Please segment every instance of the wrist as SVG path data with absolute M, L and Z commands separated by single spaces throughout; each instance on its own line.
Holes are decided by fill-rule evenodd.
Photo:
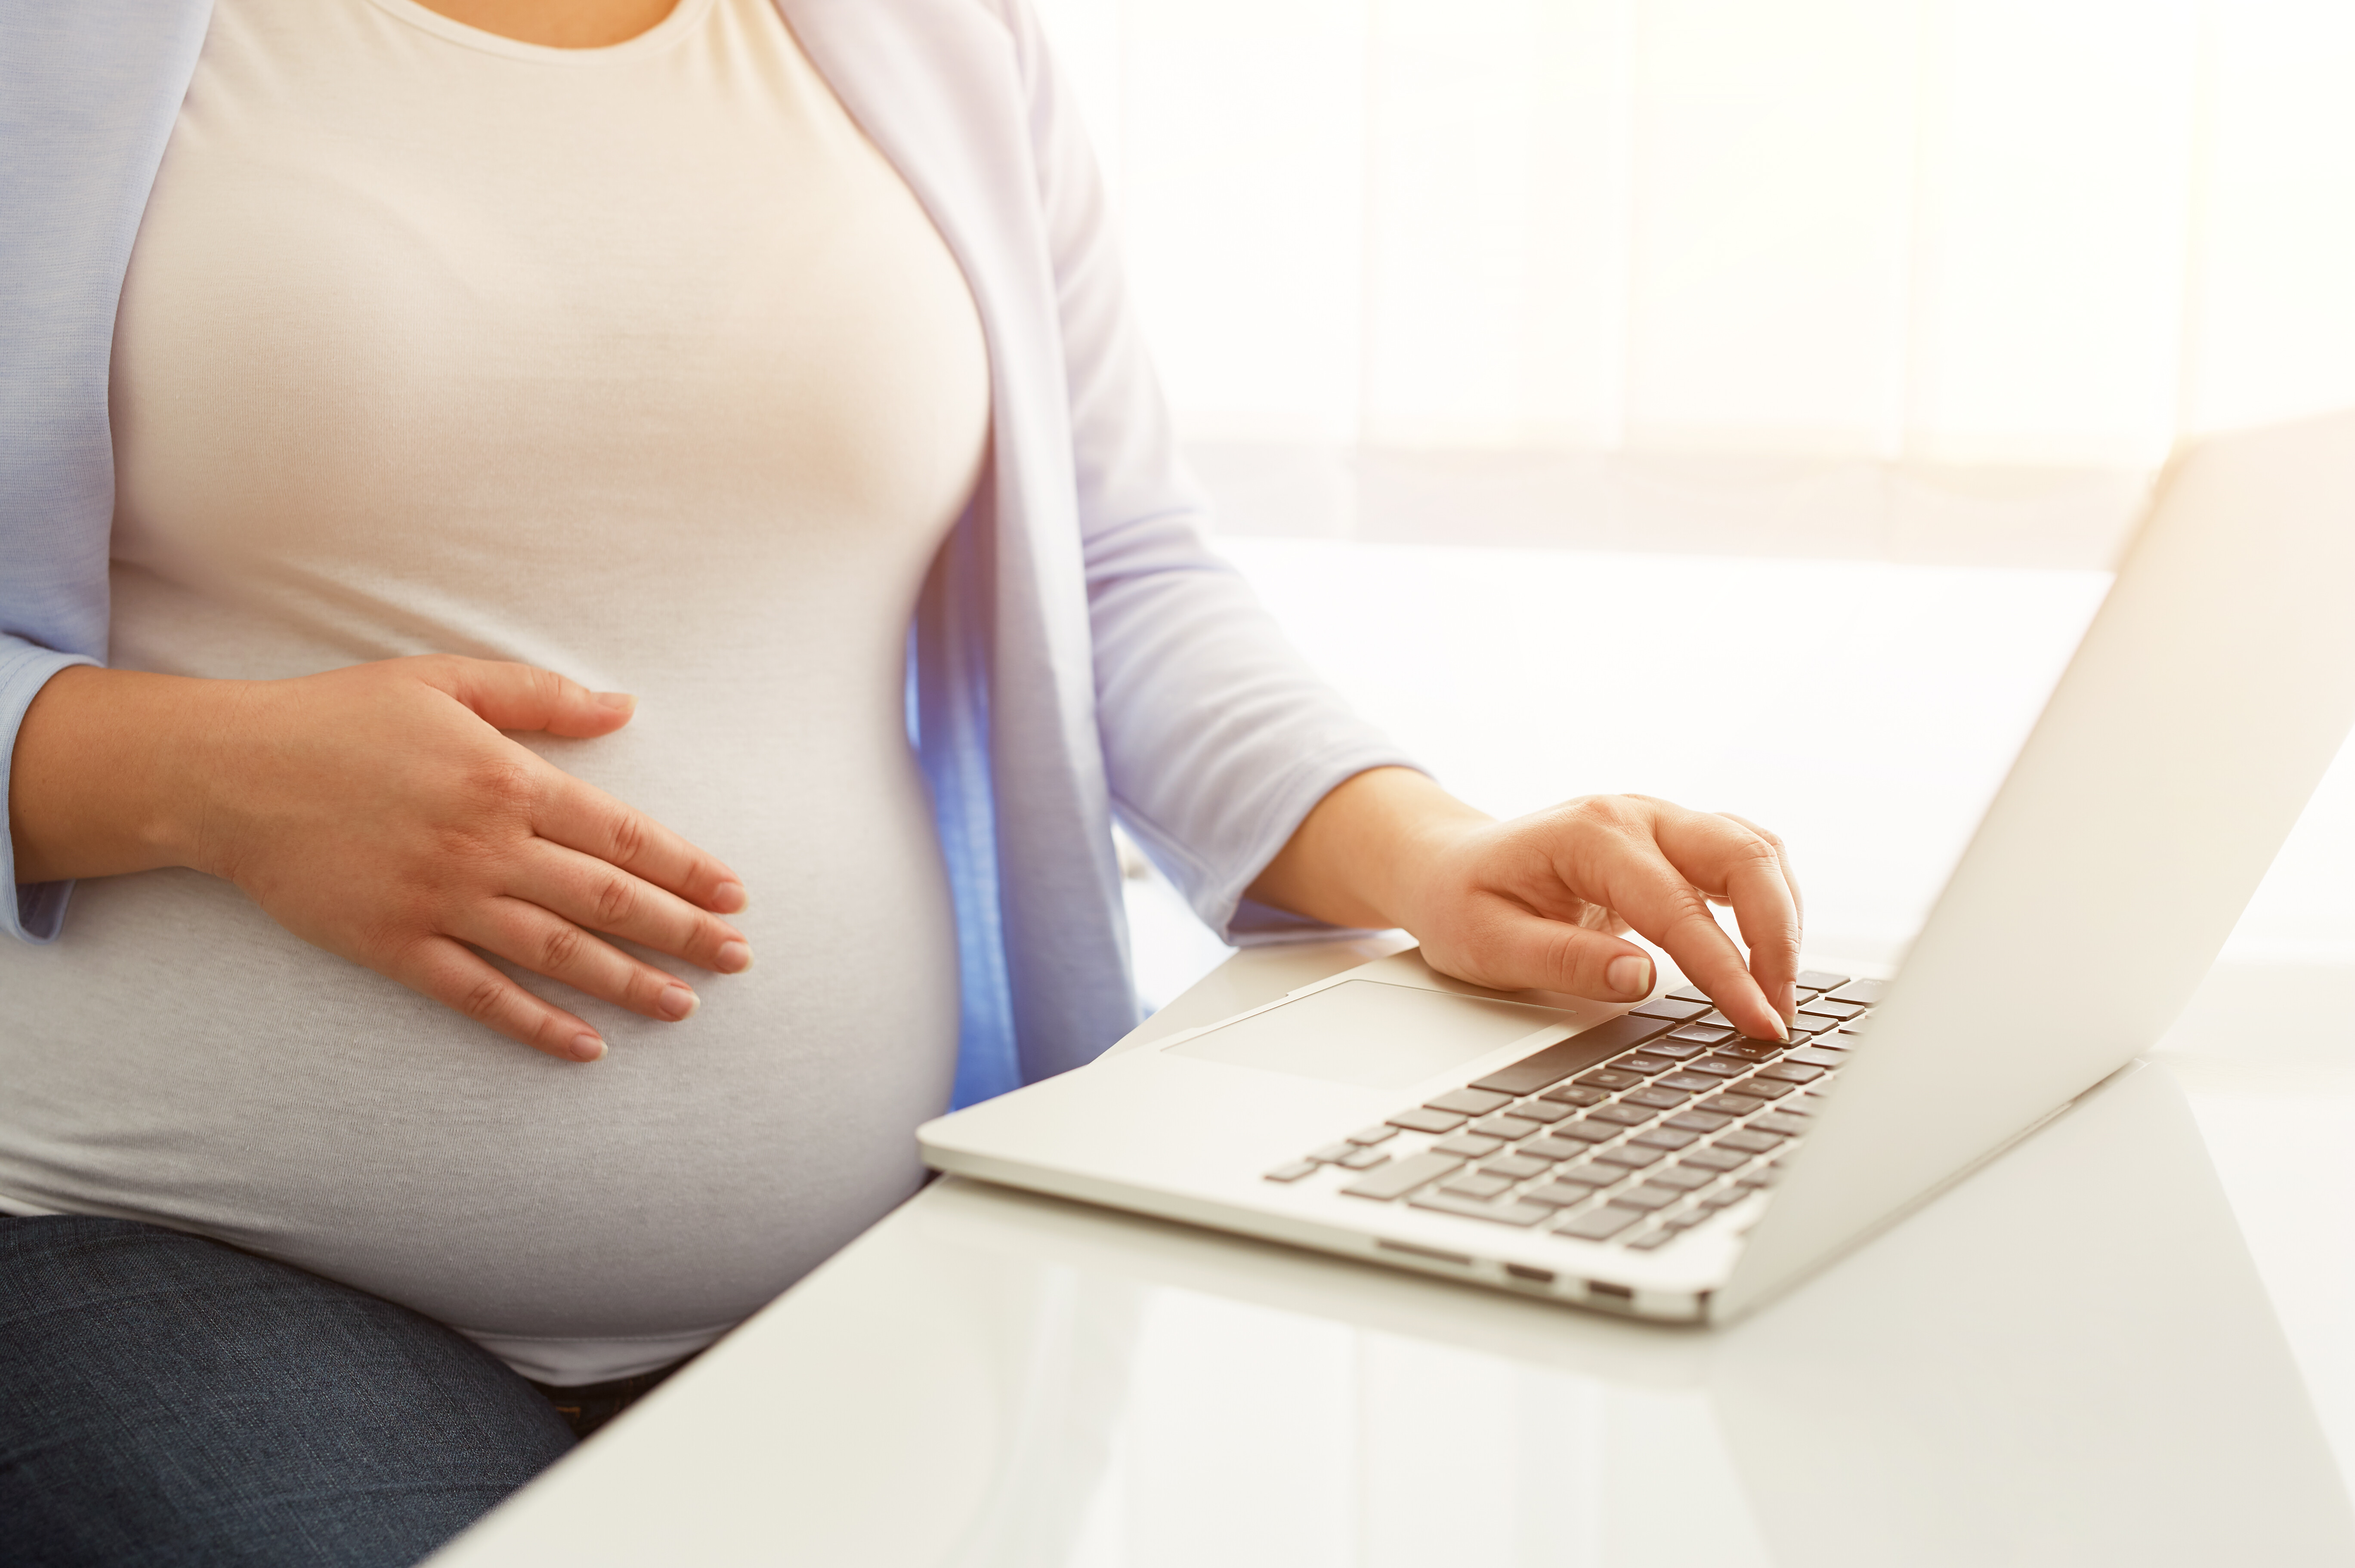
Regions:
M 170 685 L 154 691 L 163 700 L 151 712 L 155 736 L 152 764 L 142 788 L 137 817 L 139 838 L 155 864 L 182 867 L 228 878 L 235 858 L 223 835 L 225 789 L 236 780 L 235 756 L 252 756 L 255 747 L 239 736 L 239 720 L 259 683 L 170 677 Z
M 1427 776 L 1404 770 L 1386 770 L 1394 775 L 1380 781 L 1378 798 L 1363 820 L 1361 851 L 1353 857 L 1361 900 L 1381 918 L 1364 923 L 1419 930 L 1422 915 L 1449 881 L 1451 866 L 1460 860 L 1466 842 L 1494 825 L 1494 818 L 1451 795 Z
M 1355 775 L 1326 795 L 1250 890 L 1254 900 L 1337 925 L 1379 928 L 1410 924 L 1444 873 L 1444 865 L 1467 837 L 1490 824 L 1492 819 L 1446 793 L 1424 774 L 1404 768 L 1385 766 Z

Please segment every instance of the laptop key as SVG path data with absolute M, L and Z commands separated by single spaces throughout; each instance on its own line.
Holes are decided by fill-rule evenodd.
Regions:
M 1796 1086 L 1810 1083 L 1824 1076 L 1826 1068 L 1785 1061 L 1776 1062 L 1760 1069 L 1757 1077 L 1763 1080 L 1788 1083 Z
M 1700 1003 L 1706 1006 L 1713 1006 L 1712 1002 L 1706 993 L 1692 986 L 1688 985 L 1664 994 L 1668 999 Z
M 1692 1149 L 1678 1162 L 1682 1167 L 1718 1175 L 1737 1169 L 1749 1163 L 1751 1156 L 1744 1152 L 1715 1147 Z
M 1466 1131 L 1433 1145 L 1433 1151 L 1463 1158 L 1482 1158 L 1505 1147 L 1504 1140 Z
M 1701 1103 L 1698 1110 L 1740 1117 L 1763 1110 L 1767 1103 L 1764 1100 L 1729 1092 Z
M 1463 1115 L 1419 1107 L 1401 1112 L 1387 1119 L 1389 1125 L 1416 1132 L 1441 1134 L 1451 1132 L 1464 1125 L 1469 1119 Z
M 1783 1140 L 1779 1135 L 1745 1128 L 1740 1128 L 1719 1136 L 1715 1147 L 1732 1149 L 1752 1154 L 1761 1154 L 1772 1150 Z
M 1851 1000 L 1836 997 L 1825 997 L 1817 999 L 1804 1009 L 1807 1013 L 1827 1016 L 1844 1020 L 1854 1017 L 1865 1011 L 1869 1004 L 1859 1000 Z
M 1473 1117 L 1485 1116 L 1511 1103 L 1514 1095 L 1471 1088 L 1458 1088 L 1425 1103 L 1428 1108 Z
M 1627 1104 L 1624 1101 L 1598 1107 L 1589 1113 L 1586 1120 L 1590 1123 L 1609 1123 L 1623 1126 L 1641 1125 L 1659 1115 L 1657 1111 L 1650 1107 Z
M 1549 1161 L 1515 1155 L 1508 1155 L 1493 1159 L 1480 1168 L 1483 1174 L 1504 1177 L 1515 1182 L 1545 1174 L 1550 1168 Z
M 1508 1115 L 1499 1115 L 1473 1124 L 1468 1132 L 1512 1141 L 1528 1136 L 1541 1130 L 1541 1123 Z
M 1706 1047 L 1717 1045 L 1735 1036 L 1736 1031 L 1730 1028 L 1710 1026 L 1687 1025 L 1672 1031 L 1665 1038 L 1673 1041 L 1695 1043 Z
M 1703 1134 L 1713 1133 L 1730 1125 L 1734 1117 L 1701 1110 L 1690 1110 L 1665 1119 L 1664 1125 Z
M 1796 977 L 1796 983 L 1800 987 L 1818 991 L 1832 990 L 1849 983 L 1850 976 L 1823 971 L 1803 970 Z
M 1787 1113 L 1779 1109 L 1775 1112 L 1760 1117 L 1749 1125 L 1757 1129 L 1786 1136 L 1797 1136 L 1808 1130 L 1809 1123 L 1805 1116 Z
M 1612 1069 L 1604 1069 L 1583 1074 L 1577 1082 L 1582 1086 L 1610 1091 L 1618 1091 L 1638 1086 L 1644 1081 L 1639 1075 Z
M 1529 1099 L 1517 1103 L 1508 1114 L 1516 1117 L 1550 1125 L 1565 1119 L 1572 1114 L 1570 1106 L 1543 1099 Z
M 1299 1160 L 1274 1168 L 1263 1173 L 1263 1179 L 1278 1182 L 1294 1182 L 1314 1173 L 1321 1168 L 1314 1160 Z
M 1690 1073 L 1703 1074 L 1721 1079 L 1738 1077 L 1749 1072 L 1753 1064 L 1747 1061 L 1713 1056 L 1686 1065 L 1684 1071 Z
M 1712 1075 L 1680 1072 L 1661 1076 L 1649 1086 L 1653 1089 L 1677 1091 L 1687 1094 L 1708 1092 L 1721 1087 L 1721 1081 Z
M 1695 1042 L 1676 1040 L 1665 1038 L 1646 1043 L 1642 1049 L 1646 1055 L 1670 1059 L 1675 1061 L 1681 1061 L 1701 1054 L 1707 1048 Z
M 1664 1245 L 1675 1239 L 1678 1232 L 1674 1228 L 1664 1225 L 1646 1233 L 1630 1239 L 1625 1243 L 1630 1250 L 1647 1252 Z
M 1547 1101 L 1582 1107 L 1587 1107 L 1601 1104 L 1607 1096 L 1606 1092 L 1575 1084 L 1561 1084 L 1546 1091 L 1541 1098 Z
M 1555 1172 L 1556 1181 L 1582 1184 L 1593 1189 L 1608 1188 L 1629 1179 L 1631 1172 L 1625 1168 L 1589 1161 L 1578 1166 L 1562 1168 Z
M 1653 1212 L 1678 1202 L 1686 1196 L 1682 1191 L 1655 1184 L 1648 1180 L 1628 1190 L 1614 1195 L 1611 1201 Z
M 1511 1189 L 1515 1182 L 1507 1178 L 1470 1172 L 1455 1177 L 1442 1184 L 1437 1190 L 1457 1196 L 1478 1200 L 1491 1199 Z
M 1306 1156 L 1312 1161 L 1321 1163 L 1337 1163 L 1345 1157 L 1357 1152 L 1358 1146 L 1346 1142 L 1325 1147 Z
M 1811 1044 L 1789 1053 L 1784 1060 L 1789 1062 L 1836 1070 L 1850 1060 L 1849 1052 L 1842 1049 L 1816 1044 Z
M 1343 1194 L 1387 1201 L 1395 1200 L 1422 1186 L 1444 1177 L 1462 1167 L 1463 1159 L 1433 1151 L 1399 1159 L 1339 1189 Z
M 1556 1211 L 1552 1207 L 1519 1202 L 1500 1203 L 1462 1198 L 1442 1190 L 1418 1194 L 1409 1200 L 1409 1206 L 1519 1227 L 1532 1226 L 1554 1217 Z
M 1348 1136 L 1348 1142 L 1363 1146 L 1369 1146 L 1382 1143 L 1397 1136 L 1399 1129 L 1386 1125 L 1369 1126 Z
M 1350 1154 L 1332 1163 L 1351 1170 L 1364 1170 L 1384 1163 L 1391 1157 L 1389 1152 L 1378 1148 L 1359 1147 Z
M 1605 1241 L 1631 1226 L 1646 1216 L 1644 1211 L 1611 1203 L 1583 1213 L 1554 1228 L 1554 1233 L 1588 1241 Z
M 1882 1000 L 1889 983 L 1881 980 L 1860 979 L 1852 981 L 1832 992 L 1831 1000 L 1861 1005 L 1867 1007 L 1877 1005 Z
M 1646 1088 L 1632 1091 L 1622 1097 L 1622 1104 L 1636 1105 L 1655 1110 L 1671 1110 L 1681 1106 L 1689 1097 L 1689 1093 L 1647 1086 Z
M 1588 1118 L 1562 1124 L 1552 1129 L 1548 1139 L 1532 1141 L 1578 1140 L 1582 1145 L 1606 1142 L 1619 1136 L 1624 1129 L 1622 1125 L 1606 1122 L 1599 1123 Z M 1527 1153 L 1532 1145 L 1523 1145 L 1523 1151 Z
M 1656 1127 L 1636 1136 L 1630 1142 L 1638 1146 L 1672 1152 L 1683 1149 L 1698 1141 L 1699 1135 L 1690 1132 L 1662 1127 Z
M 1667 1020 L 1625 1015 L 1545 1048 L 1514 1064 L 1471 1083 L 1471 1088 L 1518 1096 L 1535 1093 L 1654 1038 L 1668 1028 Z
M 1632 1145 L 1623 1145 L 1603 1150 L 1593 1157 L 1598 1163 L 1620 1166 L 1638 1170 L 1665 1157 L 1665 1151 Z M 1740 1136 L 1732 1133 L 1727 1136 Z
M 1582 1157 L 1587 1151 L 1587 1145 L 1548 1136 L 1533 1139 L 1520 1146 L 1514 1157 L 1549 1162 L 1558 1162 Z
M 1763 1072 L 1743 1080 L 1738 1086 L 1745 1095 L 1771 1099 L 1797 1091 L 1799 1085 L 1774 1078 L 1766 1077 Z
M 1631 1009 L 1631 1014 L 1678 1022 L 1687 1021 L 1710 1009 L 1707 1001 L 1684 1001 L 1663 997 Z
M 1678 1064 L 1674 1059 L 1653 1055 L 1647 1051 L 1614 1059 L 1613 1069 L 1642 1074 L 1647 1076 L 1668 1071 Z
M 1668 1188 L 1682 1192 L 1689 1192 L 1717 1180 L 1721 1173 L 1702 1168 L 1696 1168 L 1681 1162 L 1677 1165 L 1657 1169 L 1647 1174 L 1646 1183 L 1653 1186 Z
M 1582 1184 L 1556 1180 L 1523 1193 L 1520 1201 L 1559 1208 L 1573 1207 L 1584 1201 L 1593 1195 L 1593 1189 Z

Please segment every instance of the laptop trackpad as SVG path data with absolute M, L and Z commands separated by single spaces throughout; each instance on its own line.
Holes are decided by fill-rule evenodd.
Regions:
M 1374 1088 L 1400 1088 L 1467 1062 L 1524 1035 L 1571 1020 L 1572 1015 L 1559 1010 L 1365 980 L 1352 979 L 1166 1048 L 1170 1053 Z

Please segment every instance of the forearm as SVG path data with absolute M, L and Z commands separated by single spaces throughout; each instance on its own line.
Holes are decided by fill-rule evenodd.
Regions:
M 1248 896 L 1262 903 L 1340 926 L 1382 928 L 1404 923 L 1412 902 L 1411 884 L 1429 855 L 1445 841 L 1493 818 L 1454 797 L 1427 776 L 1406 767 L 1382 767 L 1359 773 L 1327 794 L 1250 888 Z
M 208 715 L 241 684 L 75 666 L 50 678 L 31 704 L 16 738 L 8 775 L 8 822 L 20 884 L 107 875 L 188 863 L 197 832 L 189 761 Z

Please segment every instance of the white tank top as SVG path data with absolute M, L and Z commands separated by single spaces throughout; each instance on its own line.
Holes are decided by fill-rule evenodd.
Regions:
M 609 1040 L 606 1061 L 581 1068 L 535 1054 L 285 933 L 226 883 L 176 870 L 83 882 L 59 944 L 0 948 L 0 1208 L 124 1214 L 208 1233 L 398 1300 L 462 1329 L 533 1377 L 575 1384 L 646 1371 L 698 1347 L 769 1299 L 915 1189 L 914 1124 L 946 1105 L 957 1027 L 955 946 L 944 872 L 903 722 L 904 639 L 922 575 L 980 472 L 989 416 L 986 350 L 964 278 L 911 194 L 847 116 L 767 0 L 686 0 L 653 31 L 612 48 L 562 51 L 493 37 L 402 0 L 219 0 L 132 256 L 114 347 L 114 663 L 197 677 L 272 678 L 428 650 L 527 661 L 641 699 L 634 724 L 605 740 L 525 743 L 680 831 L 745 874 L 755 967 L 735 977 L 686 970 L 704 1006 L 684 1025 L 649 1022 L 533 977 Z

